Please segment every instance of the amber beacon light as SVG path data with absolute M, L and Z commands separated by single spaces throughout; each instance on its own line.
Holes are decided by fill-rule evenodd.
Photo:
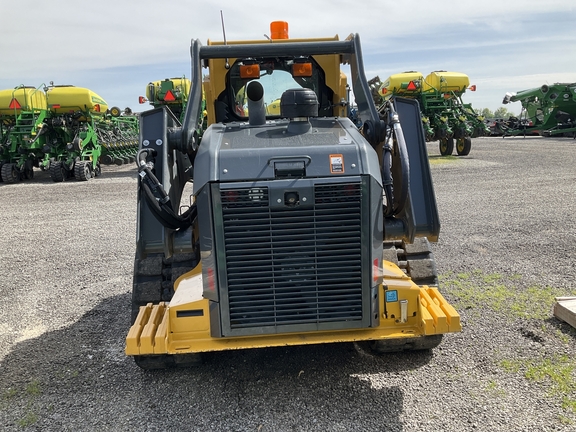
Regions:
M 275 21 L 270 24 L 271 39 L 287 39 L 289 38 L 288 33 L 288 23 L 284 21 Z

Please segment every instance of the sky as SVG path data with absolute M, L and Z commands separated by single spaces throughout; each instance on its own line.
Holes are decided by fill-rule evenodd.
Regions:
M 109 106 L 129 107 L 136 112 L 151 108 L 149 104 L 138 105 L 138 97 L 145 95 L 146 83 L 173 77 L 190 76 L 190 40 L 223 40 L 221 11 L 223 16 L 227 40 L 263 39 L 270 34 L 270 21 L 288 21 L 290 38 L 339 36 L 342 40 L 352 33 L 360 34 L 367 80 L 378 75 L 383 82 L 389 75 L 409 71 L 419 71 L 425 76 L 432 71 L 443 70 L 464 73 L 477 88 L 475 92 L 467 91 L 462 98 L 474 108 L 495 110 L 502 107 L 519 114 L 520 102 L 502 106 L 503 95 L 548 84 L 576 82 L 576 2 L 572 0 L 401 0 L 364 0 L 355 2 L 340 0 L 293 1 L 233 0 L 208 1 L 190 0 L 100 0 L 92 2 L 73 0 L 0 0 L 0 89 L 10 89 L 22 84 L 37 87 L 43 84 L 69 84 L 90 89 L 106 100 Z

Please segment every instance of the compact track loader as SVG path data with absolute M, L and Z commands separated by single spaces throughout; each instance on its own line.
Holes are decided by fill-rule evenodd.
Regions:
M 380 113 L 376 109 L 364 71 L 359 36 L 312 39 L 288 39 L 286 23 L 274 22 L 269 40 L 202 43 L 192 40 L 191 88 L 182 125 L 166 105 L 141 114 L 140 129 L 137 236 L 132 303 L 132 325 L 126 339 L 126 354 L 134 357 L 140 368 L 151 369 L 194 363 L 202 352 L 250 348 L 339 342 L 366 341 L 378 352 L 435 348 L 445 333 L 461 331 L 459 315 L 438 291 L 436 270 L 427 239 L 437 241 L 440 225 L 427 157 L 424 132 L 417 101 L 392 97 Z M 348 63 L 361 130 L 346 116 L 348 84 L 340 66 Z M 203 127 L 203 87 L 206 101 L 207 127 Z M 280 114 L 266 106 L 280 99 Z

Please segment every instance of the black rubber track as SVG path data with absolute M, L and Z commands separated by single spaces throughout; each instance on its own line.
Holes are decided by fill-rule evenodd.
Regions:
M 157 304 L 162 301 L 170 301 L 174 293 L 174 283 L 178 277 L 194 268 L 198 262 L 195 254 L 177 254 L 168 259 L 162 254 L 151 254 L 142 259 L 136 256 L 134 263 L 134 269 L 131 318 L 131 323 L 134 323 L 139 311 L 140 306 L 144 306 L 149 303 Z M 165 355 L 135 356 L 134 359 L 137 365 L 143 369 L 149 370 L 179 367 L 188 367 L 201 362 L 201 356 L 197 354 L 188 354 L 184 355 Z

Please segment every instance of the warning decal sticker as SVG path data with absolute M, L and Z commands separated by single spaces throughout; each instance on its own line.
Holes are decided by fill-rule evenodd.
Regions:
M 332 154 L 328 157 L 330 157 L 330 172 L 333 174 L 340 174 L 344 173 L 344 164 L 343 155 L 341 154 Z

